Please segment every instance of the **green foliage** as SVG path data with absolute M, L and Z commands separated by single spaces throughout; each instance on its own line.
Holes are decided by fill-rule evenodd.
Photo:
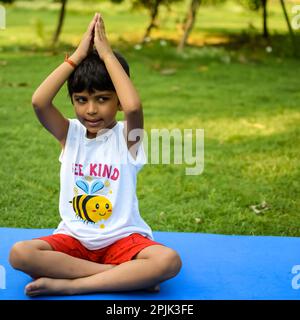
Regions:
M 251 10 L 256 11 L 260 9 L 262 5 L 262 1 L 260 0 L 238 0 L 239 3 L 248 8 Z
M 201 3 L 201 5 L 218 5 L 226 2 L 228 0 L 202 0 Z
M 35 21 L 35 27 L 36 33 L 39 39 L 41 39 L 43 42 L 45 38 L 44 24 L 43 21 L 39 18 L 38 17 Z
M 132 0 L 133 6 L 133 7 L 137 8 L 140 7 L 144 7 L 148 9 L 152 9 L 159 1 L 159 5 L 163 5 L 167 7 L 168 7 L 173 3 L 183 1 L 181 0 Z

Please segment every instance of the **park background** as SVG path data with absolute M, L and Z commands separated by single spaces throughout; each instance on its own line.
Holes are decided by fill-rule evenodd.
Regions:
M 103 13 L 107 34 L 113 48 L 126 56 L 131 67 L 132 79 L 142 98 L 146 130 L 165 128 L 203 128 L 205 136 L 205 166 L 202 175 L 190 176 L 185 174 L 186 165 L 146 165 L 139 174 L 137 190 L 141 215 L 154 230 L 232 234 L 300 236 L 300 172 L 299 167 L 300 141 L 300 93 L 299 86 L 300 66 L 299 59 L 300 41 L 299 30 L 289 30 L 279 1 L 267 0 L 267 29 L 263 27 L 263 12 L 260 1 L 199 1 L 195 23 L 183 48 L 177 48 L 183 36 L 185 18 L 191 1 L 162 1 L 150 35 L 144 37 L 156 1 L 137 1 L 125 0 L 115 4 L 110 1 L 66 1 L 63 23 L 55 38 L 63 1 L 26 1 L 0 2 L 6 12 L 6 28 L 0 31 L 0 149 L 1 154 L 0 177 L 1 184 L 0 203 L 0 227 L 55 228 L 60 220 L 58 211 L 59 189 L 59 164 L 60 144 L 39 124 L 31 105 L 32 94 L 45 77 L 63 61 L 65 54 L 74 51 L 95 12 Z M 75 118 L 65 85 L 54 100 L 54 104 L 67 118 Z M 293 20 L 292 10 L 300 1 L 284 1 L 289 21 Z

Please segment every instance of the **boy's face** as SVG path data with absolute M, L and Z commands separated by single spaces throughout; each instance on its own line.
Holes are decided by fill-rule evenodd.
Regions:
M 116 92 L 112 91 L 101 91 L 95 90 L 94 93 L 90 94 L 86 90 L 79 93 L 73 93 L 72 98 L 76 114 L 78 119 L 87 129 L 87 138 L 95 138 L 99 130 L 106 128 L 111 128 L 117 123 L 115 118 L 117 111 L 121 109 L 118 98 Z

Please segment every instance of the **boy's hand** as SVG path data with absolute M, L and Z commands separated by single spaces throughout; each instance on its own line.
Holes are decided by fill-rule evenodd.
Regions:
M 81 41 L 74 53 L 79 59 L 84 59 L 92 48 L 93 48 L 94 34 L 94 30 L 96 22 L 98 17 L 98 13 L 96 13 L 89 25 L 88 28 Z
M 95 25 L 94 40 L 94 44 L 99 55 L 102 60 L 105 61 L 106 57 L 110 55 L 114 55 L 106 36 L 104 22 L 100 14 L 97 16 L 97 20 Z

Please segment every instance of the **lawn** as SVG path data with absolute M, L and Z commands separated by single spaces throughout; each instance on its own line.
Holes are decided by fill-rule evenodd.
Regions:
M 205 166 L 202 175 L 189 176 L 185 174 L 186 165 L 146 165 L 140 173 L 138 180 L 138 195 L 141 214 L 154 230 L 236 234 L 300 236 L 300 179 L 299 160 L 300 156 L 299 61 L 288 54 L 289 41 L 278 5 L 271 7 L 270 26 L 273 36 L 271 44 L 260 41 L 253 45 L 257 39 L 249 29 L 249 22 L 260 32 L 260 16 L 231 3 L 222 6 L 217 10 L 213 7 L 205 7 L 199 17 L 190 45 L 183 54 L 177 54 L 173 42 L 176 38 L 175 28 L 179 10 L 185 6 L 174 7 L 169 15 L 166 10 L 161 11 L 162 28 L 154 32 L 154 39 L 138 50 L 133 47 L 146 29 L 145 11 L 131 12 L 127 3 L 121 6 L 104 3 L 101 9 L 107 18 L 106 23 L 114 47 L 128 57 L 133 81 L 140 93 L 143 103 L 146 130 L 150 133 L 153 128 L 204 129 L 205 141 Z M 7 8 L 7 30 L 0 30 L 0 127 L 1 157 L 0 176 L 1 186 L 0 203 L 1 207 L 0 226 L 32 228 L 55 228 L 59 221 L 58 205 L 59 193 L 59 164 L 60 144 L 39 124 L 31 106 L 31 96 L 43 79 L 62 62 L 66 51 L 71 52 L 80 39 L 93 12 L 100 9 L 74 0 L 70 5 L 60 43 L 53 54 L 45 45 L 51 37 L 57 18 L 57 5 L 35 8 L 24 1 Z M 209 41 L 217 38 L 229 39 L 243 32 L 250 42 L 235 49 L 231 45 L 200 46 L 202 39 Z M 65 85 L 55 98 L 54 103 L 66 117 L 75 118 Z M 264 204 L 265 210 L 255 212 L 251 206 Z M 265 50 L 267 45 L 273 48 L 272 53 Z M 233 9 L 235 13 L 232 20 L 229 14 Z

